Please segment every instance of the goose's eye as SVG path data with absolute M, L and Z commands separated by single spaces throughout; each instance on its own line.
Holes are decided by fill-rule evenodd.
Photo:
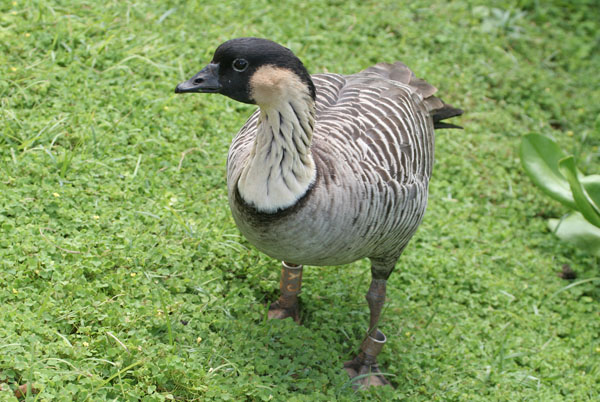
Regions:
M 235 59 L 232 64 L 233 69 L 238 72 L 242 72 L 246 70 L 249 64 L 247 60 L 240 58 L 236 59 Z

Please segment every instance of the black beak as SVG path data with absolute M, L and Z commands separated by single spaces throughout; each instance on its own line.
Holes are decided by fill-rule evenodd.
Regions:
M 201 92 L 202 93 L 218 93 L 222 87 L 219 81 L 219 64 L 210 63 L 204 68 L 190 79 L 179 84 L 175 89 L 175 93 Z

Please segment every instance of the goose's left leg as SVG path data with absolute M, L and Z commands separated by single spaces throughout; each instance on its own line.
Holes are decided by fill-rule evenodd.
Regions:
M 295 265 L 282 261 L 282 267 L 280 283 L 280 298 L 269 306 L 268 319 L 282 319 L 290 317 L 299 324 L 300 321 L 298 296 L 301 290 L 303 265 Z
M 365 337 L 360 347 L 360 351 L 353 360 L 344 363 L 344 367 L 349 376 L 353 379 L 356 377 L 362 376 L 353 381 L 355 388 L 361 386 L 378 386 L 389 385 L 387 379 L 382 375 L 376 360 L 377 355 L 380 353 L 386 341 L 386 337 L 378 328 L 378 324 L 385 301 L 387 279 L 393 270 L 396 260 L 392 263 L 375 260 L 372 260 L 372 281 L 366 296 L 370 311 L 369 327 Z

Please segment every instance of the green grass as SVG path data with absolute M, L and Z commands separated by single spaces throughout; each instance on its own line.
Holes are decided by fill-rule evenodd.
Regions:
M 545 217 L 560 217 L 566 210 L 537 191 L 519 166 L 518 148 L 521 135 L 533 131 L 552 136 L 567 150 L 576 154 L 585 173 L 600 172 L 600 12 L 595 1 L 527 0 L 439 2 L 427 1 L 320 1 L 286 2 L 259 0 L 229 6 L 220 1 L 188 2 L 74 1 L 14 1 L 0 2 L 0 400 L 11 400 L 15 386 L 29 383 L 41 392 L 29 400 L 286 400 L 290 401 L 339 400 L 597 400 L 600 394 L 600 261 L 558 241 L 545 227 Z M 229 142 L 253 108 L 216 96 L 175 96 L 173 87 L 209 61 L 216 46 L 228 38 L 246 35 L 268 37 L 292 48 L 312 72 L 354 72 L 380 61 L 403 60 L 420 76 L 437 86 L 444 100 L 466 110 L 463 131 L 442 131 L 437 134 L 436 165 L 427 216 L 390 279 L 382 329 L 390 339 L 379 360 L 396 387 L 355 393 L 340 367 L 355 351 L 369 319 L 364 295 L 370 279 L 367 260 L 340 267 L 306 268 L 302 297 L 304 325 L 265 321 L 266 305 L 277 296 L 279 264 L 256 251 L 238 232 L 228 210 L 225 182 L 225 162 Z M 574 284 L 556 276 L 565 263 L 579 274 Z

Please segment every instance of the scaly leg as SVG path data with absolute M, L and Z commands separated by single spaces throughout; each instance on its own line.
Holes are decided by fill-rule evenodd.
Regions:
M 381 386 L 390 384 L 382 374 L 376 361 L 376 356 L 380 353 L 386 341 L 385 335 L 377 328 L 385 301 L 387 279 L 391 273 L 394 267 L 394 263 L 380 264 L 374 262 L 372 268 L 372 280 L 366 296 L 370 311 L 370 317 L 369 326 L 366 336 L 361 345 L 360 351 L 354 359 L 348 362 L 344 363 L 344 368 L 350 377 L 353 379 L 358 376 L 366 375 L 353 381 L 355 389 L 361 386 L 367 387 L 372 386 Z
M 298 296 L 301 291 L 302 279 L 302 272 L 303 266 L 282 262 L 282 268 L 280 284 L 280 296 L 278 300 L 270 305 L 268 315 L 268 319 L 282 319 L 290 317 L 299 324 L 300 322 Z

